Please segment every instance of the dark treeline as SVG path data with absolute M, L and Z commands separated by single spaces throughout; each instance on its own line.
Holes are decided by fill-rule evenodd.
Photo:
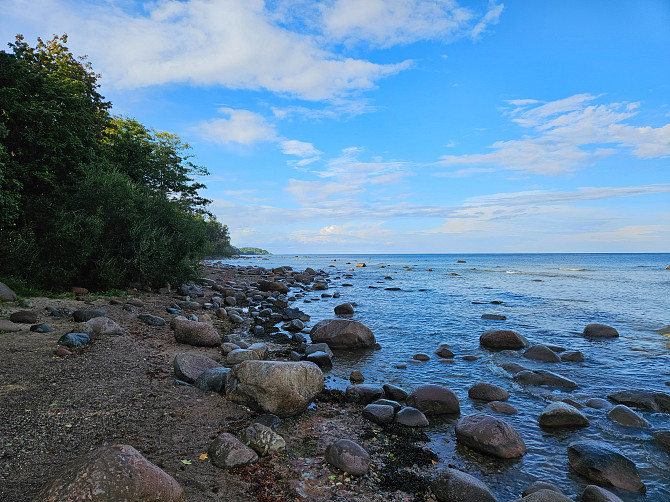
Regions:
M 0 52 L 0 276 L 22 281 L 45 289 L 57 289 L 79 284 L 96 290 L 126 287 L 130 284 L 154 286 L 183 281 L 193 277 L 203 256 L 223 255 L 231 252 L 228 229 L 207 211 L 208 201 L 197 193 L 205 186 L 193 179 L 208 174 L 206 168 L 194 164 L 187 145 L 176 135 L 151 129 L 133 119 L 110 115 L 111 106 L 98 91 L 100 78 L 85 59 L 73 56 L 66 46 L 66 35 L 44 42 L 39 39 L 36 47 L 29 46 L 20 35 L 8 50 Z

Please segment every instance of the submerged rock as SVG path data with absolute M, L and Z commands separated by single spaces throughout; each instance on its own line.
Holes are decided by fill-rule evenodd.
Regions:
M 651 427 L 650 423 L 640 415 L 624 405 L 617 405 L 608 411 L 607 416 L 612 420 L 626 427 Z
M 621 498 L 609 491 L 603 488 L 596 485 L 588 485 L 584 490 L 579 501 L 584 502 L 624 502 Z
M 653 411 L 666 413 L 670 413 L 670 395 L 659 391 L 631 390 L 629 391 L 622 391 L 609 394 L 608 397 L 618 403 L 631 407 L 639 408 L 648 411 Z
M 568 447 L 568 459 L 570 467 L 579 474 L 600 485 L 611 485 L 623 490 L 638 492 L 645 492 L 646 488 L 639 476 L 635 463 L 616 450 L 605 445 L 594 441 L 579 441 L 571 443 Z
M 561 361 L 561 357 L 550 349 L 543 345 L 536 345 L 529 348 L 524 352 L 523 356 L 529 359 L 537 360 L 541 361 L 546 362 L 556 363 Z
M 525 370 L 518 373 L 514 376 L 514 380 L 523 385 L 559 387 L 571 389 L 578 387 L 577 383 L 571 380 L 554 373 L 544 370 Z

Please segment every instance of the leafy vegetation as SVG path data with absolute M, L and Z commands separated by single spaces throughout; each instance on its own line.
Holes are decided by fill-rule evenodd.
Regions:
M 99 92 L 99 77 L 84 58 L 74 57 L 65 46 L 68 38 L 64 35 L 45 42 L 38 38 L 36 47 L 29 46 L 20 35 L 10 45 L 11 52 L 0 52 L 0 257 L 0 276 L 48 290 L 77 285 L 100 290 L 126 287 L 130 284 L 159 285 L 187 280 L 196 274 L 202 256 L 232 254 L 227 227 L 216 220 L 207 210 L 208 201 L 198 194 L 204 186 L 193 178 L 209 174 L 206 169 L 193 163 L 189 145 L 173 134 L 150 129 L 134 119 L 109 115 L 110 105 Z

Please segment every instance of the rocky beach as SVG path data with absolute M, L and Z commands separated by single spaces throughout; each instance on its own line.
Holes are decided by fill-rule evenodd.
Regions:
M 577 433 L 605 420 L 627 430 L 648 430 L 647 465 L 669 466 L 670 393 L 651 389 L 613 389 L 605 395 L 569 394 L 581 385 L 553 366 L 578 365 L 590 356 L 579 348 L 556 346 L 549 337 L 541 343 L 503 325 L 474 334 L 479 349 L 469 353 L 437 339 L 430 350 L 414 351 L 408 341 L 405 360 L 393 361 L 393 367 L 351 369 L 349 361 L 366 361 L 387 350 L 346 290 L 359 280 L 354 272 L 367 266 L 362 262 L 347 263 L 334 273 L 309 267 L 273 266 L 244 262 L 235 264 L 208 263 L 200 281 L 155 291 L 128 290 L 123 296 L 101 296 L 79 289 L 55 298 L 15 298 L 7 287 L 0 303 L 0 337 L 6 354 L 2 368 L 0 418 L 0 497 L 4 500 L 78 500 L 97 490 L 111 500 L 276 500 L 528 500 L 665 500 L 669 491 L 644 477 L 649 468 L 620 448 Z M 499 367 L 509 385 L 490 380 L 487 366 L 456 388 L 432 379 L 429 371 L 420 385 L 403 385 L 396 375 L 435 362 L 445 369 L 502 357 Z M 527 388 L 546 390 L 531 397 L 544 404 L 533 420 L 545 439 L 532 438 L 515 420 Z M 536 446 L 543 441 L 558 443 L 566 460 L 552 480 L 532 475 L 538 460 L 524 468 L 524 457 L 540 458 L 551 465 L 553 453 Z M 583 326 L 582 339 L 604 341 L 619 338 L 617 328 L 593 321 Z M 317 318 L 307 312 L 312 301 L 331 313 Z M 505 321 L 504 314 L 484 313 L 486 322 Z M 383 289 L 393 295 L 403 288 L 390 286 Z

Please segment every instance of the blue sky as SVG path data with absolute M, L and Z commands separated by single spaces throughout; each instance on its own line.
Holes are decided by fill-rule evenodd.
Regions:
M 211 210 L 229 226 L 234 244 L 262 247 L 276 253 L 656 252 L 670 251 L 670 3 L 666 0 L 545 0 L 539 1 L 355 0 L 302 1 L 202 0 L 139 2 L 128 0 L 4 0 L 0 28 L 0 41 L 8 43 L 20 32 L 33 45 L 37 36 L 67 33 L 73 53 L 87 55 L 101 76 L 102 92 L 114 105 L 114 113 L 134 117 L 153 128 L 177 133 L 192 146 L 197 162 L 209 168 L 205 196 L 213 200 Z

